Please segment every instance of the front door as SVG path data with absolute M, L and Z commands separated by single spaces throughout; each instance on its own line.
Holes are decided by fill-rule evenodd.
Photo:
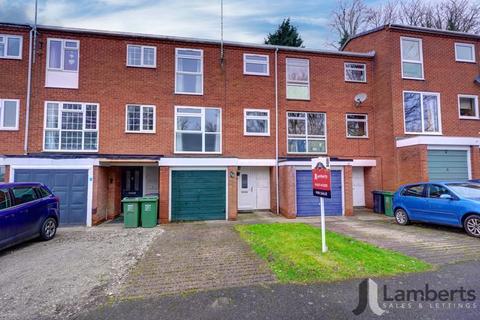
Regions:
M 362 167 L 353 167 L 352 174 L 353 197 L 353 206 L 356 206 L 361 207 L 365 206 L 365 197 L 364 176 L 364 168 Z
M 238 210 L 254 210 L 256 207 L 256 200 L 255 179 L 255 175 L 253 171 L 246 168 L 241 170 L 240 175 L 238 181 Z
M 127 197 L 141 197 L 143 194 L 143 167 L 127 167 L 123 169 L 122 180 L 122 198 Z

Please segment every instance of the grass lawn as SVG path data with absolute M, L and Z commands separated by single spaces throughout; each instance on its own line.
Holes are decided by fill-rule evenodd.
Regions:
M 323 255 L 321 251 L 321 229 L 309 225 L 298 223 L 279 223 L 273 224 L 238 225 L 236 229 L 244 240 L 249 243 L 255 252 L 266 261 L 281 282 L 296 282 L 303 283 L 325 281 L 329 281 L 378 276 L 387 276 L 403 273 L 431 270 L 432 266 L 420 260 L 392 251 L 384 249 L 332 232 L 327 231 L 326 236 L 329 251 Z

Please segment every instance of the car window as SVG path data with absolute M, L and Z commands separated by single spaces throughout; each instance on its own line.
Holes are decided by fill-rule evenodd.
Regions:
M 432 198 L 440 198 L 441 196 L 441 195 L 445 194 L 449 195 L 453 197 L 452 193 L 446 188 L 444 186 L 438 185 L 430 185 L 429 188 L 429 197 Z
M 449 183 L 448 186 L 456 193 L 460 196 L 463 197 L 470 199 L 480 199 L 480 184 L 472 183 Z
M 51 195 L 50 191 L 48 190 L 44 187 L 38 187 L 36 188 L 35 188 L 40 198 L 43 198 L 48 196 Z
M 10 195 L 8 189 L 0 189 L 0 210 L 2 210 L 10 207 L 11 206 L 11 202 Z
M 12 189 L 16 205 L 27 203 L 37 199 L 36 193 L 32 187 L 16 187 Z
M 423 197 L 424 185 L 413 185 L 415 186 L 411 186 L 405 187 L 405 188 L 402 193 L 403 197 L 404 196 Z

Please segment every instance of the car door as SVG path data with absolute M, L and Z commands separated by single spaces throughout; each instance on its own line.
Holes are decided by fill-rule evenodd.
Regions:
M 15 222 L 16 214 L 16 209 L 12 207 L 12 202 L 10 193 L 8 188 L 2 188 L 0 191 L 0 248 L 7 244 L 15 237 L 16 233 L 16 226 Z
M 428 222 L 432 222 L 440 224 L 453 225 L 459 225 L 459 221 L 456 212 L 459 208 L 457 198 L 450 190 L 444 186 L 437 184 L 428 184 L 428 198 L 429 208 L 426 214 L 426 218 Z M 447 195 L 451 197 L 450 199 L 442 198 L 443 195 Z
M 39 217 L 43 214 L 42 209 L 42 200 L 38 198 L 38 197 L 33 187 L 29 186 L 18 186 L 12 188 L 12 193 L 14 200 L 18 213 L 16 218 L 17 230 L 17 235 L 20 237 L 28 237 L 33 235 L 39 232 L 38 228 L 36 223 Z
M 416 185 L 406 186 L 402 192 L 402 198 L 403 205 L 407 211 L 411 220 L 423 220 L 426 212 L 428 209 L 428 204 L 427 199 L 425 195 L 425 184 L 420 184 Z

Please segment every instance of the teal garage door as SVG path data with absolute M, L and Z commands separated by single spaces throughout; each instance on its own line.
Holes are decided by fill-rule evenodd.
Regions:
M 468 154 L 466 150 L 428 150 L 428 159 L 429 181 L 434 181 L 469 180 L 468 167 Z
M 171 221 L 178 221 L 213 220 L 226 220 L 226 174 L 225 170 L 202 170 L 194 171 L 172 170 L 171 205 Z

